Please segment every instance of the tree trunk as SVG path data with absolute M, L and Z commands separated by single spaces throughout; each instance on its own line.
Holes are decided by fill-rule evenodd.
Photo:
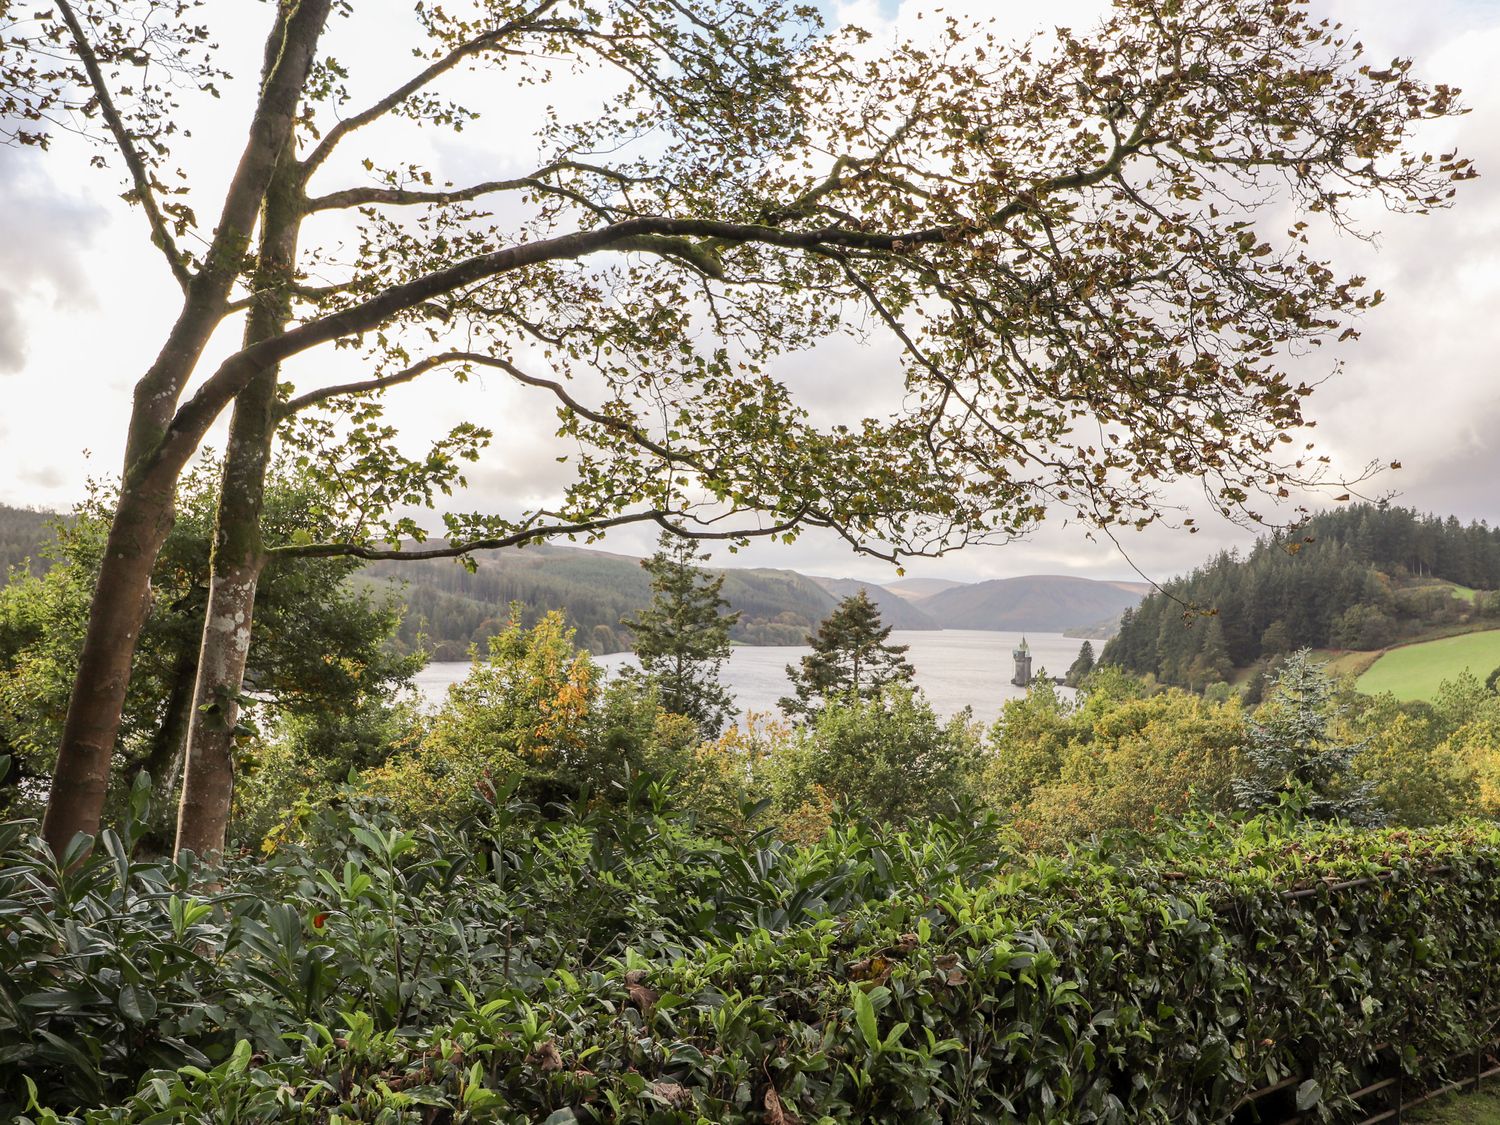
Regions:
M 173 494 L 136 488 L 122 491 L 102 561 L 43 823 L 43 838 L 59 855 L 79 832 L 97 836 L 106 798 L 112 754 L 118 732 L 136 644 L 149 609 L 151 571 L 174 520 Z
M 161 725 L 152 740 L 150 751 L 138 768 L 148 774 L 158 794 L 168 795 L 176 792 L 176 780 L 189 728 L 192 700 L 197 677 L 197 652 L 183 651 L 175 667 Z
M 190 850 L 205 858 L 216 859 L 223 851 L 233 787 L 233 745 L 240 709 L 239 698 L 250 643 L 253 609 L 259 571 L 258 562 L 248 566 L 225 565 L 213 576 L 203 638 L 178 814 L 175 851 Z
M 232 803 L 234 739 L 252 635 L 254 601 L 265 560 L 261 532 L 265 487 L 277 422 L 279 365 L 260 371 L 236 399 L 222 473 L 209 592 L 179 808 L 175 849 L 214 859 L 223 851 Z M 304 212 L 303 173 L 289 142 L 280 159 L 267 192 L 257 270 L 252 284 L 258 297 L 247 321 L 244 343 L 247 347 L 282 334 L 291 316 L 290 286 L 295 277 L 298 237 Z
M 304 0 L 294 7 L 282 5 L 266 47 L 266 76 L 245 148 L 228 191 L 218 230 L 200 272 L 193 277 L 182 309 L 157 360 L 135 388 L 120 495 L 93 599 L 43 825 L 44 839 L 58 853 L 80 832 L 96 836 L 102 819 L 111 762 L 139 635 L 149 609 L 151 571 L 173 523 L 175 487 L 191 452 L 178 452 L 171 460 L 154 458 L 176 411 L 181 394 L 223 315 L 278 157 L 292 140 L 296 112 L 332 0 Z

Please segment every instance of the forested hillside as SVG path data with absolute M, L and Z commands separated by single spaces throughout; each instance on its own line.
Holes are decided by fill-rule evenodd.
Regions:
M 14 567 L 29 560 L 32 573 L 39 574 L 45 569 L 46 560 L 39 557 L 39 550 L 42 544 L 51 538 L 49 521 L 55 518 L 54 513 L 11 507 L 0 503 L 0 581 Z
M 473 574 L 451 561 L 373 564 L 364 571 L 362 580 L 400 586 L 408 608 L 398 636 L 403 645 L 415 646 L 422 637 L 439 660 L 465 659 L 470 644 L 481 644 L 504 628 L 512 600 L 524 603 L 528 625 L 550 610 L 562 610 L 578 632 L 579 641 L 598 655 L 630 648 L 629 633 L 619 625 L 622 618 L 638 612 L 650 600 L 649 578 L 637 558 L 567 547 L 539 546 L 478 559 Z M 727 569 L 723 594 L 740 617 L 731 634 L 735 641 L 752 644 L 801 644 L 814 626 L 835 606 L 836 598 L 809 578 L 791 571 L 768 569 Z
M 1105 648 L 1101 659 L 1170 683 L 1200 687 L 1230 678 L 1234 670 L 1301 647 L 1373 650 L 1438 630 L 1477 625 L 1494 616 L 1500 625 L 1500 595 L 1485 593 L 1500 588 L 1500 529 L 1426 515 L 1405 508 L 1358 505 L 1319 515 L 1300 534 L 1262 538 L 1247 555 L 1226 551 L 1190 574 L 1169 584 L 1123 616 L 1119 633 Z M 1209 610 L 1207 618 L 1185 610 Z

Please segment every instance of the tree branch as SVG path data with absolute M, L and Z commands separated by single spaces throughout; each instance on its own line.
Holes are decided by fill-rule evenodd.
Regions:
M 642 235 L 707 238 L 730 245 L 757 241 L 790 249 L 806 249 L 826 245 L 888 250 L 900 244 L 944 242 L 962 232 L 946 227 L 897 235 L 878 234 L 835 227 L 804 231 L 787 231 L 772 227 L 707 220 L 648 218 L 629 219 L 605 227 L 507 247 L 392 287 L 360 303 L 305 323 L 273 339 L 250 346 L 227 358 L 177 413 L 158 446 L 154 460 L 184 464 L 215 418 L 257 371 L 324 343 L 370 330 L 396 314 L 464 286 L 520 268 L 545 262 L 580 258 L 597 252 L 616 250 Z
M 303 162 L 304 177 L 309 175 L 325 162 L 340 142 L 352 132 L 380 118 L 403 103 L 414 94 L 468 58 L 481 53 L 516 31 L 524 29 L 558 4 L 559 0 L 541 0 L 531 11 L 501 26 L 465 42 L 454 48 L 404 84 L 361 112 L 334 125 Z
M 451 191 L 433 191 L 372 187 L 361 187 L 345 189 L 309 199 L 306 205 L 307 213 L 377 204 L 394 205 L 442 204 L 471 201 L 483 195 L 504 191 L 510 191 L 529 186 L 546 190 L 549 186 L 536 179 L 528 177 L 515 179 L 490 181 Z
M 58 0 L 58 9 L 67 25 L 98 101 L 103 116 L 131 175 L 135 195 L 144 209 L 152 234 L 152 240 L 166 258 L 172 273 L 180 287 L 186 291 L 193 277 L 173 239 L 157 203 L 149 173 L 139 152 L 136 148 L 108 88 L 97 57 L 81 23 L 68 0 Z
M 567 523 L 528 527 L 507 536 L 473 540 L 460 544 L 422 550 L 383 549 L 354 543 L 291 544 L 268 549 L 267 554 L 270 559 L 351 557 L 372 561 L 394 560 L 415 561 L 460 557 L 477 551 L 502 549 L 530 544 L 563 535 L 586 534 L 632 523 L 655 521 L 666 527 L 667 512 L 653 510 Z
M 277 411 L 278 420 L 283 420 L 309 407 L 332 398 L 347 395 L 371 393 L 411 381 L 430 370 L 445 363 L 469 358 L 467 353 L 448 352 L 426 358 L 390 375 L 320 388 L 292 399 L 281 405 Z

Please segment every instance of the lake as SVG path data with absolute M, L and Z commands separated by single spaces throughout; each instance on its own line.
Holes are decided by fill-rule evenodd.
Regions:
M 1009 683 L 1013 670 L 1012 651 L 1022 638 L 1020 633 L 959 630 L 893 631 L 891 641 L 909 646 L 907 656 L 915 670 L 915 678 L 937 712 L 946 718 L 971 705 L 976 718 L 988 724 L 998 716 L 1005 701 L 1026 694 Z M 733 693 L 741 711 L 776 712 L 778 699 L 790 692 L 785 666 L 797 663 L 810 649 L 804 646 L 735 646 L 720 676 Z M 1062 676 L 1076 658 L 1083 642 L 1057 634 L 1027 633 L 1035 671 Z M 449 685 L 467 676 L 468 662 L 435 662 L 420 671 L 414 683 L 426 702 L 440 703 Z M 633 654 L 619 653 L 595 659 L 609 671 L 635 663 Z

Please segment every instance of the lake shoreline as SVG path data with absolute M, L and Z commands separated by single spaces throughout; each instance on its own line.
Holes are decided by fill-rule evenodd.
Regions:
M 1024 696 L 1025 691 L 1009 683 L 1014 667 L 1011 653 L 1024 637 L 1031 651 L 1036 678 L 1062 676 L 1076 657 L 1084 641 L 1057 633 L 1027 633 L 980 630 L 893 630 L 891 641 L 908 646 L 907 656 L 915 670 L 915 680 L 940 716 L 948 718 L 970 707 L 975 719 L 988 724 L 998 717 L 1006 701 Z M 777 713 L 777 700 L 791 689 L 784 669 L 812 650 L 807 646 L 733 646 L 721 678 L 734 695 L 741 713 Z M 427 705 L 440 705 L 448 686 L 464 678 L 471 666 L 470 662 L 431 662 L 415 677 L 414 687 Z M 635 663 L 632 653 L 616 653 L 592 658 L 608 673 Z

